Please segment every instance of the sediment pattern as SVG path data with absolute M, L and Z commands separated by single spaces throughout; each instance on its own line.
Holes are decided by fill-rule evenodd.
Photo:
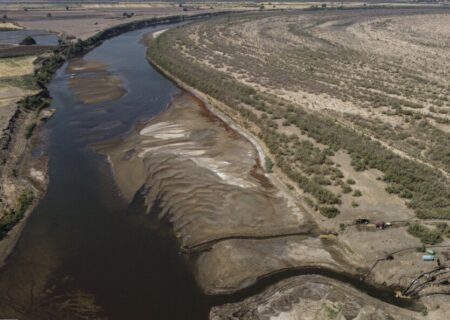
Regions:
M 200 286 L 207 294 L 229 293 L 245 287 L 257 281 L 259 277 L 278 270 L 293 267 L 322 267 L 355 273 L 360 262 L 356 257 L 353 262 L 344 256 L 353 256 L 350 250 L 338 241 L 324 241 L 314 236 L 317 227 L 288 194 L 279 190 L 266 175 L 260 166 L 255 146 L 231 129 L 207 110 L 202 103 L 189 94 L 185 93 L 175 98 L 165 112 L 148 123 L 141 125 L 132 133 L 119 141 L 112 141 L 96 147 L 107 154 L 112 164 L 115 176 L 124 196 L 131 201 L 136 193 L 144 196 L 148 214 L 158 213 L 158 219 L 168 219 L 185 252 L 195 253 L 195 275 Z
M 363 294 L 351 287 L 341 282 L 332 280 L 321 276 L 299 276 L 285 281 L 271 287 L 262 294 L 247 299 L 243 302 L 216 307 L 211 310 L 210 319 L 214 320 L 227 319 L 243 319 L 247 320 L 266 319 L 276 319 L 280 320 L 289 319 L 312 319 L 316 320 L 327 319 L 418 319 L 414 313 L 403 310 L 378 301 Z
M 119 180 L 119 186 L 128 185 L 124 190 L 124 194 L 131 196 L 142 186 L 149 212 L 157 204 L 160 209 L 159 218 L 165 217 L 173 223 L 174 230 L 185 248 L 193 247 L 212 240 L 236 236 L 265 236 L 289 233 L 307 233 L 312 225 L 307 218 L 291 200 L 276 189 L 265 175 L 263 169 L 258 165 L 256 151 L 252 144 L 230 130 L 200 107 L 190 95 L 185 94 L 177 98 L 167 111 L 116 146 L 107 150 Z M 133 187 L 121 182 L 130 178 L 127 174 L 122 174 L 129 166 L 134 166 L 139 161 L 139 173 L 135 175 L 135 183 Z

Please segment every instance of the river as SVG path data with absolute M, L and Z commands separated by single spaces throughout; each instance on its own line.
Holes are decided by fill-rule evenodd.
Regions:
M 15 45 L 20 43 L 25 37 L 29 36 L 33 37 L 38 45 L 57 45 L 59 38 L 57 34 L 52 33 L 42 30 L 31 30 L 25 29 L 23 30 L 0 31 L 0 45 Z

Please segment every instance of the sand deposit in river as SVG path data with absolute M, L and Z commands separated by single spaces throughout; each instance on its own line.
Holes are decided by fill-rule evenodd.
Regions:
M 126 91 L 123 87 L 123 81 L 117 76 L 113 74 L 107 69 L 107 65 L 99 62 L 80 59 L 74 59 L 69 64 L 65 72 L 71 77 L 68 82 L 72 90 L 84 104 L 96 104 L 117 99 L 124 95 Z
M 137 129 L 122 141 L 112 143 L 103 147 L 103 151 L 109 155 L 119 185 L 124 195 L 130 200 L 140 188 L 146 198 L 149 211 L 158 204 L 162 210 L 158 217 L 167 217 L 173 224 L 174 230 L 184 246 L 190 248 L 212 240 L 236 236 L 256 236 L 309 231 L 312 225 L 304 214 L 297 208 L 288 205 L 288 201 L 270 182 L 257 161 L 257 153 L 252 144 L 224 126 L 222 122 L 212 117 L 191 95 L 183 94 L 175 99 L 170 108 L 154 120 Z

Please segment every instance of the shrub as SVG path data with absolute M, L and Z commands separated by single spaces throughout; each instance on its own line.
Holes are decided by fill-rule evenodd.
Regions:
M 265 157 L 265 166 L 266 170 L 268 173 L 272 173 L 273 171 L 273 164 L 272 160 L 268 157 Z
M 342 191 L 344 194 L 349 193 L 353 190 L 352 189 L 349 185 L 343 183 L 342 185 L 341 183 L 341 187 Z
M 407 230 L 410 234 L 420 239 L 422 243 L 432 245 L 432 244 L 436 244 L 442 242 L 442 238 L 441 233 L 438 229 L 432 230 L 422 225 L 418 224 L 414 224 L 414 225 L 409 226 Z
M 304 199 L 307 205 L 311 207 L 312 209 L 314 206 L 314 202 L 311 198 L 307 197 L 304 197 Z
M 20 43 L 20 45 L 35 45 L 36 43 L 36 42 L 34 38 L 30 36 L 26 36 Z
M 36 126 L 36 123 L 34 122 L 30 124 L 26 127 L 25 138 L 28 139 L 31 137 Z
M 336 207 L 330 206 L 322 206 L 324 207 L 320 207 L 320 209 L 319 209 L 321 214 L 328 218 L 333 218 L 337 216 L 340 212 Z

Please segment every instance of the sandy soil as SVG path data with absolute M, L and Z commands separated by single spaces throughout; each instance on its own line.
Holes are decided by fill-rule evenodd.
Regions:
M 354 254 L 350 249 L 337 239 L 323 240 L 316 237 L 302 236 L 288 236 L 278 238 L 262 240 L 256 240 L 236 239 L 221 241 L 199 257 L 196 262 L 197 279 L 203 290 L 209 294 L 215 294 L 234 291 L 245 287 L 256 282 L 261 277 L 280 270 L 291 268 L 314 267 L 322 268 L 350 274 L 358 274 L 360 268 L 363 264 L 362 259 Z
M 72 59 L 66 70 L 66 73 L 70 78 L 68 82 L 72 90 L 84 104 L 97 104 L 102 102 L 114 100 L 122 96 L 126 93 L 122 80 L 113 74 L 108 70 L 106 65 L 93 61 L 89 61 L 82 59 Z
M 210 311 L 210 319 L 214 320 L 227 319 L 264 319 L 279 320 L 300 319 L 304 320 L 333 319 L 419 319 L 423 317 L 417 313 L 407 311 L 379 301 L 356 290 L 347 284 L 319 276 L 298 276 L 281 282 L 270 287 L 262 293 L 238 303 L 215 307 Z

